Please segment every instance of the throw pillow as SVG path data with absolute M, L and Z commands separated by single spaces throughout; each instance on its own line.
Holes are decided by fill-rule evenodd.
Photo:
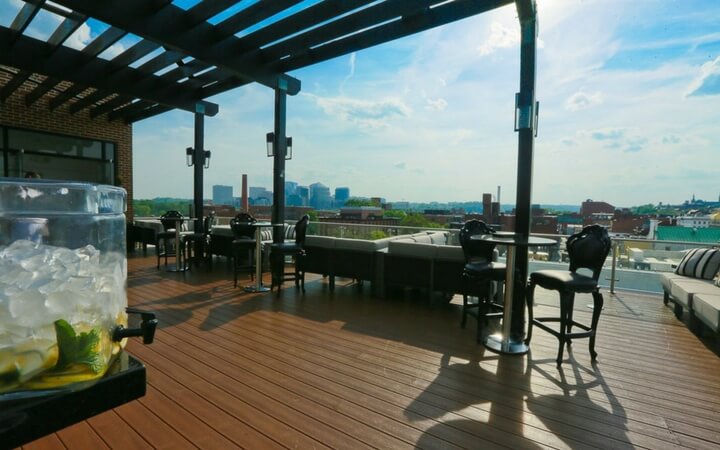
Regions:
M 688 276 L 701 279 L 712 280 L 715 275 L 720 269 L 720 250 L 711 248 L 696 248 L 688 251 L 682 259 L 675 272 L 680 275 Z
M 715 285 L 719 287 L 720 287 L 720 269 L 717 274 L 715 276 L 713 280 Z

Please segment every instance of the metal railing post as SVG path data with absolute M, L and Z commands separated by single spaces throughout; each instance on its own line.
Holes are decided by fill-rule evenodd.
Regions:
M 612 264 L 611 268 L 610 291 L 611 294 L 615 294 L 615 288 L 614 290 L 616 278 L 616 268 L 617 258 L 618 244 L 613 242 L 612 251 Z

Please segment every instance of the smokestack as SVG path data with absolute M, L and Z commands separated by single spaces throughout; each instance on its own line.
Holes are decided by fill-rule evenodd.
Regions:
M 498 204 L 498 206 L 501 202 L 501 186 L 497 186 L 497 196 L 496 201 Z
M 242 180 L 241 203 L 241 209 L 246 212 L 249 211 L 248 198 L 248 191 L 247 174 L 243 174 L 242 176 Z

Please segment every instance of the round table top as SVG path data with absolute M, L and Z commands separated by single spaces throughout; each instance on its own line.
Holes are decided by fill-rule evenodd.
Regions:
M 480 240 L 501 245 L 520 246 L 534 247 L 555 245 L 559 242 L 553 239 L 531 236 L 526 238 L 515 233 L 503 232 L 497 232 L 499 233 L 470 236 L 472 240 Z

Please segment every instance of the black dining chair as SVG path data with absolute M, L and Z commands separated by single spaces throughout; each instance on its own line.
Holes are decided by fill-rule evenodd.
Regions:
M 194 262 L 196 264 L 202 260 L 206 260 L 210 265 L 212 261 L 210 250 L 211 231 L 216 222 L 215 212 L 213 211 L 202 220 L 202 229 L 182 236 L 182 249 L 185 255 L 185 259 L 188 263 L 190 268 Z
M 270 255 L 272 279 L 271 286 L 271 291 L 276 285 L 279 292 L 284 281 L 294 281 L 296 287 L 300 287 L 303 293 L 305 293 L 305 288 L 304 284 L 305 273 L 302 269 L 302 264 L 301 259 L 305 256 L 304 246 L 309 218 L 307 214 L 295 223 L 295 238 L 294 242 L 274 243 L 270 245 Z M 293 272 L 285 272 L 285 260 L 287 256 L 292 257 L 294 266 Z
M 570 347 L 572 339 L 589 337 L 589 352 L 593 361 L 598 356 L 594 348 L 597 328 L 604 301 L 597 284 L 603 266 L 611 247 L 611 241 L 607 229 L 599 225 L 590 225 L 568 238 L 566 246 L 570 262 L 569 270 L 542 270 L 531 273 L 526 295 L 529 315 L 526 344 L 530 343 L 533 327 L 536 326 L 559 338 L 559 347 L 556 361 L 559 368 L 561 364 L 565 342 Z M 560 292 L 560 317 L 533 317 L 534 293 L 536 286 Z M 593 311 L 590 325 L 579 323 L 573 319 L 574 298 L 576 293 L 590 293 L 593 298 Z M 587 269 L 593 273 L 589 275 L 578 273 L 578 269 Z M 559 328 L 555 329 L 546 324 L 552 322 L 559 322 Z M 572 332 L 572 326 L 580 328 L 581 332 Z
M 506 264 L 493 261 L 494 256 L 495 244 L 471 239 L 472 236 L 479 235 L 493 234 L 494 230 L 481 220 L 474 219 L 466 222 L 459 232 L 459 241 L 462 248 L 465 260 L 462 276 L 462 286 L 463 302 L 461 327 L 465 327 L 468 314 L 474 317 L 478 320 L 477 339 L 481 338 L 482 330 L 488 318 L 496 316 L 494 310 L 502 310 L 502 298 L 499 298 L 499 303 L 494 301 L 494 281 L 501 287 L 505 279 L 506 269 Z M 470 297 L 476 297 L 478 302 L 471 302 Z M 501 297 L 501 289 L 498 289 L 498 295 Z
M 159 270 L 161 257 L 164 257 L 166 267 L 168 256 L 177 256 L 179 251 L 174 245 L 176 234 L 176 227 L 181 227 L 184 222 L 184 218 L 182 214 L 175 210 L 171 210 L 161 215 L 160 219 L 163 229 L 163 231 L 157 233 L 155 242 L 157 258 L 157 267 Z
M 243 270 L 250 270 L 251 281 L 254 278 L 255 268 L 255 264 L 260 262 L 254 262 L 254 255 L 257 243 L 255 237 L 256 227 L 252 226 L 258 220 L 247 212 L 240 212 L 230 222 L 230 227 L 233 234 L 232 248 L 233 262 L 234 286 L 237 287 L 238 273 Z M 245 258 L 246 264 L 241 264 L 243 250 L 246 253 Z

